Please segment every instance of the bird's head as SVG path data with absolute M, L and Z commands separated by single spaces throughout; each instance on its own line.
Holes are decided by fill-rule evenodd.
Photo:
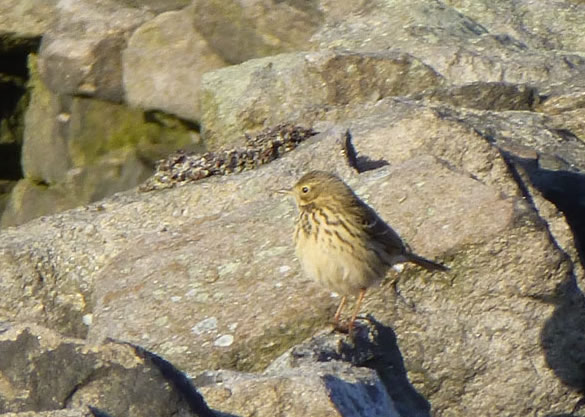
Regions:
M 302 208 L 310 205 L 325 206 L 336 203 L 338 200 L 352 196 L 353 198 L 353 193 L 349 187 L 337 176 L 328 172 L 322 171 L 311 171 L 303 176 L 287 193 L 293 196 L 298 207 Z

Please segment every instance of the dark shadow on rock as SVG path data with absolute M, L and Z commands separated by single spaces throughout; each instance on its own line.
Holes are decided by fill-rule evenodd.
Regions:
M 541 345 L 544 351 L 547 364 L 564 385 L 568 386 L 583 396 L 569 415 L 574 416 L 581 409 L 585 399 L 585 297 L 578 287 L 574 276 L 570 276 L 562 283 L 557 286 L 556 292 L 548 302 L 555 304 L 555 309 L 552 315 L 546 322 L 541 332 Z
M 323 380 L 330 394 L 330 400 L 335 406 L 341 416 L 374 416 L 380 413 L 388 414 L 388 411 L 393 408 L 392 402 L 388 400 L 387 389 L 384 393 L 384 387 L 361 383 L 351 383 L 330 374 L 323 375 Z M 376 410 L 369 408 L 364 412 L 363 402 L 371 405 L 375 405 Z M 354 398 L 357 392 L 360 398 Z
M 393 400 L 400 415 L 407 416 L 430 416 L 430 404 L 412 385 L 408 379 L 407 372 L 397 341 L 396 335 L 392 328 L 379 322 L 369 314 L 366 319 L 368 332 L 357 331 L 353 339 L 354 345 L 346 344 L 342 345 L 341 350 L 342 356 L 357 366 L 363 366 L 377 371 L 388 393 Z
M 358 156 L 357 161 L 357 165 L 359 168 L 359 173 L 364 172 L 380 168 L 384 166 L 388 166 L 389 164 L 388 162 L 382 159 L 378 160 L 373 160 L 366 156 Z
M 583 415 L 581 414 L 548 414 L 550 415 L 546 415 L 546 417 L 583 417 Z
M 564 214 L 574 236 L 574 242 L 579 254 L 581 263 L 585 266 L 585 175 L 580 173 L 565 171 L 550 171 L 541 169 L 532 172 L 530 178 L 536 188 Z
M 159 370 L 164 378 L 177 390 L 189 406 L 190 410 L 195 416 L 202 417 L 218 417 L 223 416 L 228 417 L 228 415 L 216 413 L 208 407 L 202 395 L 196 389 L 189 378 L 181 371 L 169 362 L 161 357 L 139 346 L 128 343 L 127 344 L 133 347 L 137 355 L 144 359 L 148 363 Z
M 544 197 L 555 205 L 565 216 L 567 222 L 573 234 L 575 246 L 578 251 L 581 264 L 585 266 L 585 174 L 564 170 L 548 170 L 540 167 L 538 160 L 519 158 L 507 152 L 502 152 L 506 160 L 513 170 L 517 172 L 517 167 L 521 168 L 527 175 L 530 182 Z
M 552 316 L 546 322 L 541 333 L 541 344 L 545 352 L 545 357 L 548 365 L 562 382 L 580 394 L 582 398 L 569 415 L 574 416 L 585 404 L 585 297 L 578 287 L 575 277 L 571 275 L 562 283 L 557 286 L 556 292 L 547 301 L 554 303 L 555 309 Z M 581 264 L 585 266 L 585 174 L 563 170 L 549 170 L 540 168 L 538 160 L 519 158 L 504 152 L 507 161 L 518 173 L 516 165 L 526 173 L 531 184 L 562 212 L 573 234 L 573 239 Z
M 381 159 L 379 160 L 373 160 L 366 156 L 359 156 L 353 144 L 350 130 L 348 129 L 345 133 L 342 145 L 342 152 L 346 159 L 348 165 L 359 173 L 361 173 L 389 165 L 387 161 Z
M 540 335 L 540 342 L 545 354 L 546 363 L 564 385 L 570 387 L 583 397 L 566 416 L 576 416 L 583 413 L 577 414 L 585 403 L 585 296 L 579 288 L 574 274 L 571 270 L 563 282 L 557 285 L 555 292 L 540 300 L 555 306 L 554 312 L 544 325 Z M 521 186 L 527 180 L 563 213 L 572 232 L 575 246 L 581 263 L 585 266 L 585 174 L 563 170 L 549 170 L 541 168 L 538 159 L 529 159 L 521 158 L 507 152 L 502 152 Z M 528 199 L 532 197 L 525 186 L 523 191 Z
M 93 417 L 112 417 L 111 415 L 104 411 L 96 407 L 90 406 L 88 406 L 88 408 L 91 413 Z
M 312 361 L 325 362 L 336 360 L 340 360 L 348 362 L 355 366 L 368 368 L 376 371 L 390 396 L 399 414 L 403 416 L 430 417 L 430 403 L 412 386 L 407 377 L 407 373 L 394 331 L 389 327 L 382 324 L 370 315 L 364 320 L 360 320 L 356 325 L 353 337 L 348 336 L 340 338 L 332 337 L 334 334 L 324 334 L 313 337 L 308 343 L 293 348 L 291 354 L 294 362 Z M 341 412 L 345 403 L 335 404 Z

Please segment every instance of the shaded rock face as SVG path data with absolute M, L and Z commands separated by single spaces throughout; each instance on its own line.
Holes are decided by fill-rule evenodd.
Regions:
M 105 1 L 47 3 L 58 15 L 51 24 L 40 18 L 36 30 L 43 38 L 24 129 L 23 162 L 25 178 L 15 185 L 2 220 L 4 226 L 106 197 L 144 180 L 149 163 L 169 143 L 195 146 L 195 127 L 200 127 L 207 149 L 242 147 L 242 134 L 287 122 L 320 132 L 269 163 L 239 174 L 218 175 L 147 193 L 134 190 L 2 231 L 0 241 L 0 320 L 15 324 L 0 334 L 0 404 L 2 412 L 88 413 L 88 406 L 112 415 L 144 415 L 133 403 L 144 396 L 155 415 L 206 415 L 207 408 L 194 409 L 195 385 L 216 415 L 431 416 L 569 415 L 585 391 L 585 307 L 583 295 L 585 153 L 583 28 L 585 3 L 572 1 L 543 4 L 523 1 L 501 2 L 361 1 L 348 6 L 329 2 L 174 2 Z M 400 234 L 416 253 L 450 266 L 448 273 L 430 273 L 409 265 L 368 292 L 354 336 L 330 332 L 329 322 L 340 298 L 303 276 L 293 251 L 294 204 L 274 191 L 292 186 L 305 172 L 318 169 L 337 173 Z M 50 393 L 33 389 L 49 378 L 58 381 Z M 103 374 L 117 383 L 103 389 Z M 32 214 L 22 215 L 27 200 Z M 141 347 L 112 344 L 111 339 Z
M 5 328 L 0 335 L 0 348 L 3 354 L 0 360 L 0 374 L 2 378 L 2 396 L 0 400 L 0 413 L 8 415 L 12 413 L 19 415 L 28 411 L 45 412 L 49 415 L 86 415 L 89 410 L 96 415 L 161 416 L 204 416 L 209 417 L 214 415 L 194 390 L 190 392 L 178 390 L 160 358 L 145 356 L 139 350 L 127 345 L 111 343 L 98 347 L 88 347 L 78 340 L 66 339 L 55 333 L 32 324 Z

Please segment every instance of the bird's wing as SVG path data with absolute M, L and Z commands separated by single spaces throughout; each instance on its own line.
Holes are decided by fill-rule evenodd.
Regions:
M 376 212 L 367 205 L 367 210 L 362 211 L 363 215 L 361 220 L 365 230 L 371 238 L 370 240 L 379 244 L 380 244 L 385 252 L 393 256 L 398 256 L 404 253 L 407 249 L 404 243 L 396 231 L 394 230 L 375 213 Z

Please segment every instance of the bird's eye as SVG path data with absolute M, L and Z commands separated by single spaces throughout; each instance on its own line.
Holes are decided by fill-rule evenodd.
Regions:
M 309 187 L 305 186 L 303 187 L 302 187 L 301 191 L 305 194 L 309 192 Z

